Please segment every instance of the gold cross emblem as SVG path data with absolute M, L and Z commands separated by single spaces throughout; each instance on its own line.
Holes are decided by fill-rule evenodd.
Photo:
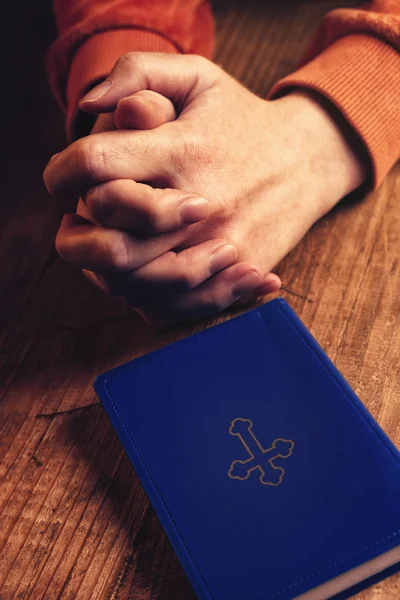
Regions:
M 293 441 L 280 438 L 275 439 L 270 447 L 265 450 L 254 434 L 252 429 L 254 425 L 250 419 L 237 418 L 232 421 L 229 430 L 230 435 L 238 437 L 247 451 L 249 456 L 246 460 L 235 460 L 231 465 L 227 476 L 233 479 L 244 480 L 248 479 L 252 471 L 258 471 L 260 475 L 259 480 L 264 485 L 278 486 L 281 483 L 284 475 L 284 469 L 274 464 L 274 460 L 278 458 L 288 458 L 292 453 L 294 445 Z

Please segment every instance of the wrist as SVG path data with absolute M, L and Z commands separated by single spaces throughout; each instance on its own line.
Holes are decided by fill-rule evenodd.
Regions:
M 302 161 L 306 160 L 311 178 L 317 185 L 322 205 L 321 209 L 326 212 L 345 196 L 354 191 L 367 181 L 369 170 L 369 161 L 367 153 L 362 143 L 345 119 L 333 105 L 323 97 L 315 93 L 304 90 L 297 90 L 278 100 L 285 103 L 284 109 L 288 112 L 287 117 L 290 121 L 293 139 L 297 139 L 302 156 Z

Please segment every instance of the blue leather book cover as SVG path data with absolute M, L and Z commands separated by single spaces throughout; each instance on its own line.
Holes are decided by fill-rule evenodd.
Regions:
M 360 581 L 373 581 L 400 566 L 400 457 L 398 452 L 286 302 L 277 299 L 240 316 L 116 368 L 96 379 L 95 388 L 200 600 L 287 600 L 295 598 L 318 600 L 336 595 L 346 598 Z

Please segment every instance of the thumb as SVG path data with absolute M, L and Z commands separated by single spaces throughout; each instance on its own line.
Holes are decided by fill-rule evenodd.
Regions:
M 270 294 L 275 293 L 281 288 L 282 282 L 279 276 L 271 272 L 267 274 L 261 284 L 255 289 L 239 299 L 232 305 L 235 307 L 240 307 L 248 305 L 253 303 L 259 299 L 263 296 Z
M 218 67 L 209 61 L 197 55 L 183 55 L 134 52 L 123 55 L 116 63 L 108 78 L 93 89 L 80 100 L 80 108 L 87 113 L 96 114 L 114 111 L 119 100 L 143 90 L 151 90 L 160 94 L 171 100 L 175 106 L 181 109 L 186 106 L 197 96 L 212 85 L 216 79 Z
M 114 121 L 117 129 L 128 129 L 147 130 L 152 129 L 176 119 L 176 114 L 174 105 L 169 99 L 155 92 L 148 90 L 144 90 L 130 96 L 126 97 L 119 101 L 114 114 Z

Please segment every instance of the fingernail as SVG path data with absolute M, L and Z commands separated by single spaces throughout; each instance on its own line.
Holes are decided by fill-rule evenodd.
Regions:
M 278 281 L 275 280 L 272 280 L 261 283 L 257 290 L 258 291 L 260 295 L 272 293 L 277 291 L 280 289 L 281 285 Z
M 105 80 L 91 90 L 80 100 L 79 104 L 90 102 L 94 102 L 98 100 L 104 96 L 109 90 L 112 84 L 112 80 Z
M 237 249 L 233 246 L 229 244 L 225 244 L 217 249 L 211 256 L 210 265 L 210 273 L 213 274 L 223 269 L 232 264 L 236 259 L 238 255 Z
M 200 221 L 204 219 L 208 216 L 210 209 L 209 203 L 206 199 L 202 198 L 193 198 L 186 201 L 182 206 L 180 210 L 180 216 L 182 224 L 187 224 L 194 223 Z
M 53 161 L 57 156 L 59 156 L 60 153 L 57 153 L 52 156 L 51 157 L 49 160 L 49 162 Z
M 261 278 L 259 274 L 255 271 L 251 271 L 245 275 L 240 278 L 235 284 L 232 290 L 233 295 L 238 297 L 243 295 L 251 291 L 260 284 Z

